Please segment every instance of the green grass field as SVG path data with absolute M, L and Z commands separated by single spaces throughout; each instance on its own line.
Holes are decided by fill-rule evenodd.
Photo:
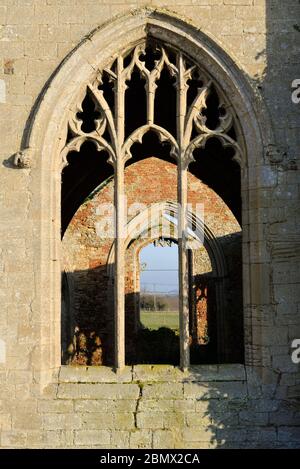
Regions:
M 152 330 L 157 329 L 161 327 L 165 327 L 169 328 L 173 330 L 179 330 L 179 316 L 178 312 L 171 311 L 171 312 L 167 311 L 163 311 L 159 312 L 155 311 L 141 311 L 141 321 L 144 326 Z

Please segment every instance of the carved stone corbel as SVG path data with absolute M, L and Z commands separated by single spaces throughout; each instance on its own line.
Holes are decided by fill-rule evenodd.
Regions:
M 27 169 L 32 167 L 32 153 L 30 148 L 26 148 L 24 149 L 19 151 L 13 155 L 13 163 L 15 167 L 23 169 Z
M 286 148 L 282 146 L 278 146 L 274 144 L 268 144 L 266 151 L 266 156 L 271 164 L 277 165 L 279 171 L 293 171 L 298 169 L 297 163 L 295 159 L 291 157 Z
M 283 163 L 287 155 L 287 150 L 282 147 L 280 147 L 275 144 L 269 144 L 267 147 L 266 152 L 266 156 L 270 163 L 273 164 L 279 164 Z

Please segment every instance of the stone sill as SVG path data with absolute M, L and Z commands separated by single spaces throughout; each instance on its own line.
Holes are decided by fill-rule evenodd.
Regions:
M 222 364 L 218 365 L 199 365 L 191 366 L 188 370 L 183 372 L 177 367 L 169 365 L 142 365 L 126 366 L 122 371 L 114 371 L 112 368 L 103 366 L 61 366 L 58 371 L 57 375 L 58 383 L 129 383 L 152 382 L 205 382 L 246 381 L 246 375 L 245 366 L 240 364 Z

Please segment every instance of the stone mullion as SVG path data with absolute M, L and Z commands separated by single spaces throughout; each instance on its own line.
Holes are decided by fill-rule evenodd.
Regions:
M 114 194 L 115 216 L 115 258 L 114 281 L 114 293 L 115 335 L 115 368 L 122 369 L 125 365 L 125 271 L 125 256 L 124 237 L 125 215 L 125 201 L 124 166 L 125 164 L 123 152 L 124 134 L 125 80 L 123 74 L 123 58 L 119 56 L 117 60 L 117 78 L 115 86 L 115 122 L 117 139 L 116 144 L 116 160 L 114 168 Z
M 155 79 L 150 73 L 147 77 L 146 94 L 147 92 L 147 124 L 150 125 L 154 123 L 154 109 L 155 91 L 157 87 L 156 82 L 155 84 Z
M 179 148 L 177 171 L 177 195 L 179 207 L 178 214 L 178 247 L 179 251 L 178 255 L 179 263 L 179 308 L 180 330 L 180 365 L 182 369 L 188 368 L 190 363 L 189 336 L 189 313 L 188 290 L 188 256 L 186 244 L 186 233 L 187 187 L 187 167 L 185 159 L 185 150 L 184 133 L 186 113 L 186 101 L 187 87 L 186 78 L 184 72 L 184 62 L 181 54 L 179 54 L 177 60 L 178 73 L 177 84 L 177 136 Z

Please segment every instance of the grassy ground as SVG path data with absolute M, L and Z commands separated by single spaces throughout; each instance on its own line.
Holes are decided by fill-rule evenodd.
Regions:
M 141 311 L 141 321 L 144 326 L 152 330 L 161 327 L 165 327 L 169 328 L 173 330 L 179 330 L 179 316 L 177 311 L 163 311 L 159 312 L 153 311 Z

